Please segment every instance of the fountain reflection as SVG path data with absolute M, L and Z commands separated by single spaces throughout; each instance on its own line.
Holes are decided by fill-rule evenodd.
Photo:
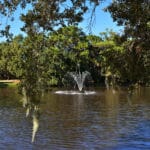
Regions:
M 69 90 L 71 91 L 55 91 L 55 94 L 59 94 L 70 95 L 92 95 L 97 93 L 94 91 L 85 91 L 83 92 L 75 91 Z

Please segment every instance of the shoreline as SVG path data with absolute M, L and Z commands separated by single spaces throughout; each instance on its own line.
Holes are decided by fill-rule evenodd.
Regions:
M 9 79 L 11 80 L 7 79 L 9 80 L 0 80 L 0 83 L 19 83 L 20 81 L 21 80 L 15 79 Z
M 0 80 L 0 88 L 9 87 L 13 87 L 17 86 L 20 82 L 20 80 L 16 79 L 12 79 L 10 80 Z

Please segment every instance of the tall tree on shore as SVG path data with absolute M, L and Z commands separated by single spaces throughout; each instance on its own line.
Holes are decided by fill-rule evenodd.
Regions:
M 124 31 L 126 36 L 129 37 L 136 39 L 140 39 L 144 41 L 150 40 L 150 10 L 150 1 L 148 0 L 123 0 L 125 1 L 119 0 L 114 0 L 106 9 L 106 11 L 109 11 L 114 21 L 116 21 L 118 25 L 124 26 Z
M 149 45 L 150 41 L 150 1 L 148 0 L 123 0 L 125 1 L 119 0 L 114 0 L 106 9 L 106 11 L 109 11 L 114 21 L 116 21 L 118 25 L 120 25 L 124 26 L 124 33 L 123 37 L 125 37 L 126 41 L 128 41 L 126 44 L 127 55 L 126 56 L 131 60 L 127 62 L 128 64 L 130 74 L 131 73 L 133 73 L 132 78 L 131 76 L 131 81 L 134 81 L 134 83 L 138 82 L 141 80 L 145 80 L 146 82 L 149 77 L 150 71 L 150 61 L 149 63 L 150 57 L 150 49 Z M 131 63 L 128 62 L 133 62 Z

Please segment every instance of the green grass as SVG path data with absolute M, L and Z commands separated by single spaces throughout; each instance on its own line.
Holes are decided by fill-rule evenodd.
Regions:
M 0 79 L 0 88 L 9 87 L 16 87 L 18 83 L 14 82 L 2 82 Z

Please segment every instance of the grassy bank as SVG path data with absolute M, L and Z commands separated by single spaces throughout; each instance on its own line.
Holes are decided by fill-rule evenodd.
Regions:
M 20 81 L 18 80 L 0 80 L 0 88 L 9 87 L 16 87 L 17 85 Z

